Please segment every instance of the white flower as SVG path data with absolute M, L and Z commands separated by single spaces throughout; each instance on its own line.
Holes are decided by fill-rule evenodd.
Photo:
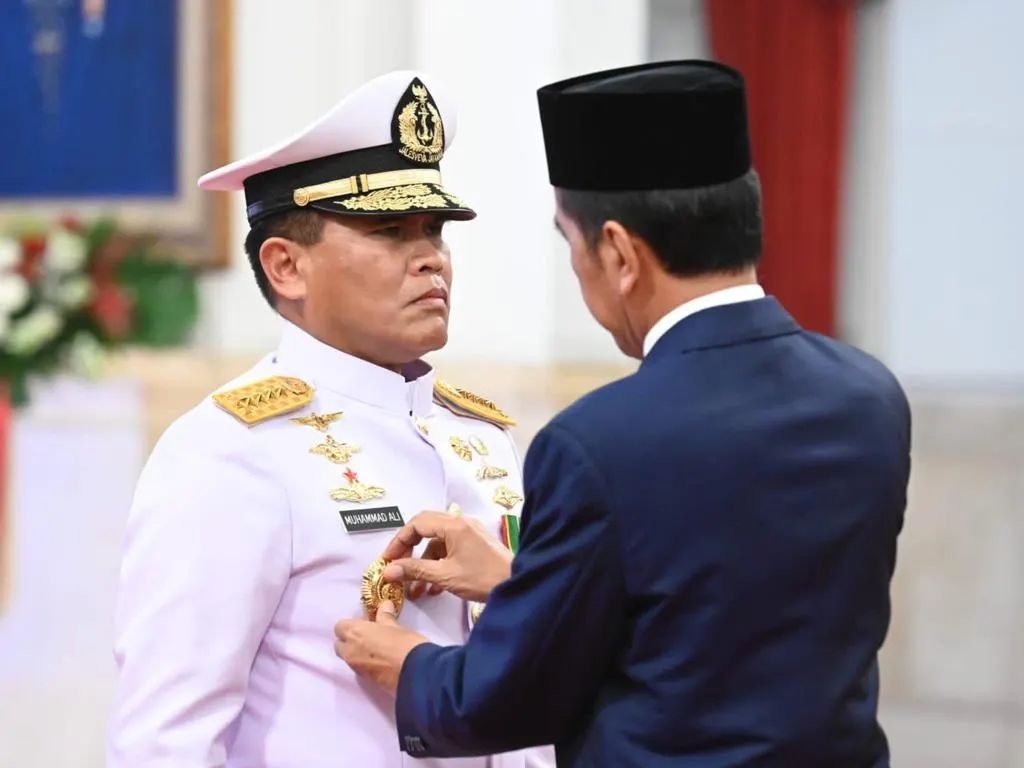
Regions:
M 63 322 L 61 315 L 54 309 L 48 306 L 41 306 L 23 318 L 16 321 L 11 327 L 6 346 L 9 352 L 16 355 L 29 355 L 34 353 L 58 335 L 61 329 Z
M 0 271 L 6 271 L 14 268 L 20 263 L 21 257 L 21 246 L 18 241 L 10 238 L 0 237 Z
M 79 271 L 84 267 L 87 256 L 86 241 L 81 236 L 63 228 L 59 228 L 52 231 L 48 238 L 44 259 L 44 263 L 47 268 L 59 272 L 65 273 Z
M 101 344 L 92 336 L 86 333 L 78 333 L 73 340 L 68 355 L 68 362 L 71 370 L 82 376 L 89 378 L 97 378 L 102 374 L 106 360 L 106 354 Z
M 28 282 L 19 274 L 12 272 L 0 272 L 0 314 L 6 316 L 20 309 L 28 300 L 30 291 Z
M 59 305 L 70 310 L 76 309 L 84 305 L 92 296 L 93 288 L 89 278 L 78 276 L 67 279 L 61 282 L 56 291 L 55 299 Z

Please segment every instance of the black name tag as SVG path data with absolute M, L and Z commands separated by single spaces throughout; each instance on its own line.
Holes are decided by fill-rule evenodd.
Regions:
M 345 511 L 339 513 L 346 528 L 349 533 L 368 532 L 401 528 L 405 523 L 399 508 L 395 506 L 368 509 Z

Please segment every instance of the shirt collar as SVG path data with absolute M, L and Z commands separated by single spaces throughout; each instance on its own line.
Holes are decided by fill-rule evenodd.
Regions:
M 654 324 L 645 337 L 643 347 L 644 357 L 648 355 L 658 341 L 673 327 L 686 318 L 700 311 L 714 307 L 760 299 L 765 297 L 765 292 L 759 284 L 745 284 L 724 289 L 700 296 L 684 303 L 666 314 Z
M 430 365 L 420 359 L 405 366 L 402 373 L 397 373 L 341 351 L 322 342 L 290 322 L 286 322 L 275 359 L 283 374 L 300 377 L 316 388 L 329 390 L 347 397 L 387 410 L 424 417 L 429 415 L 433 398 L 434 372 Z

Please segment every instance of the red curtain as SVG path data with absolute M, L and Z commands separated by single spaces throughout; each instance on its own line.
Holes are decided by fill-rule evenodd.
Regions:
M 853 0 L 705 0 L 714 58 L 738 69 L 746 80 L 755 168 L 760 174 L 764 195 L 765 246 L 760 272 L 761 281 L 806 328 L 833 335 L 836 315 L 837 249 L 842 164 L 853 25 Z

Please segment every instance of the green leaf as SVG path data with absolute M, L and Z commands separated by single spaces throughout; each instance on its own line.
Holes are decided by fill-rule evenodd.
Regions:
M 147 259 L 137 251 L 125 259 L 118 272 L 119 282 L 131 295 L 135 303 L 135 326 L 128 341 L 154 347 L 169 347 L 186 343 L 198 316 L 198 293 L 196 277 L 192 269 L 185 265 L 172 261 Z

